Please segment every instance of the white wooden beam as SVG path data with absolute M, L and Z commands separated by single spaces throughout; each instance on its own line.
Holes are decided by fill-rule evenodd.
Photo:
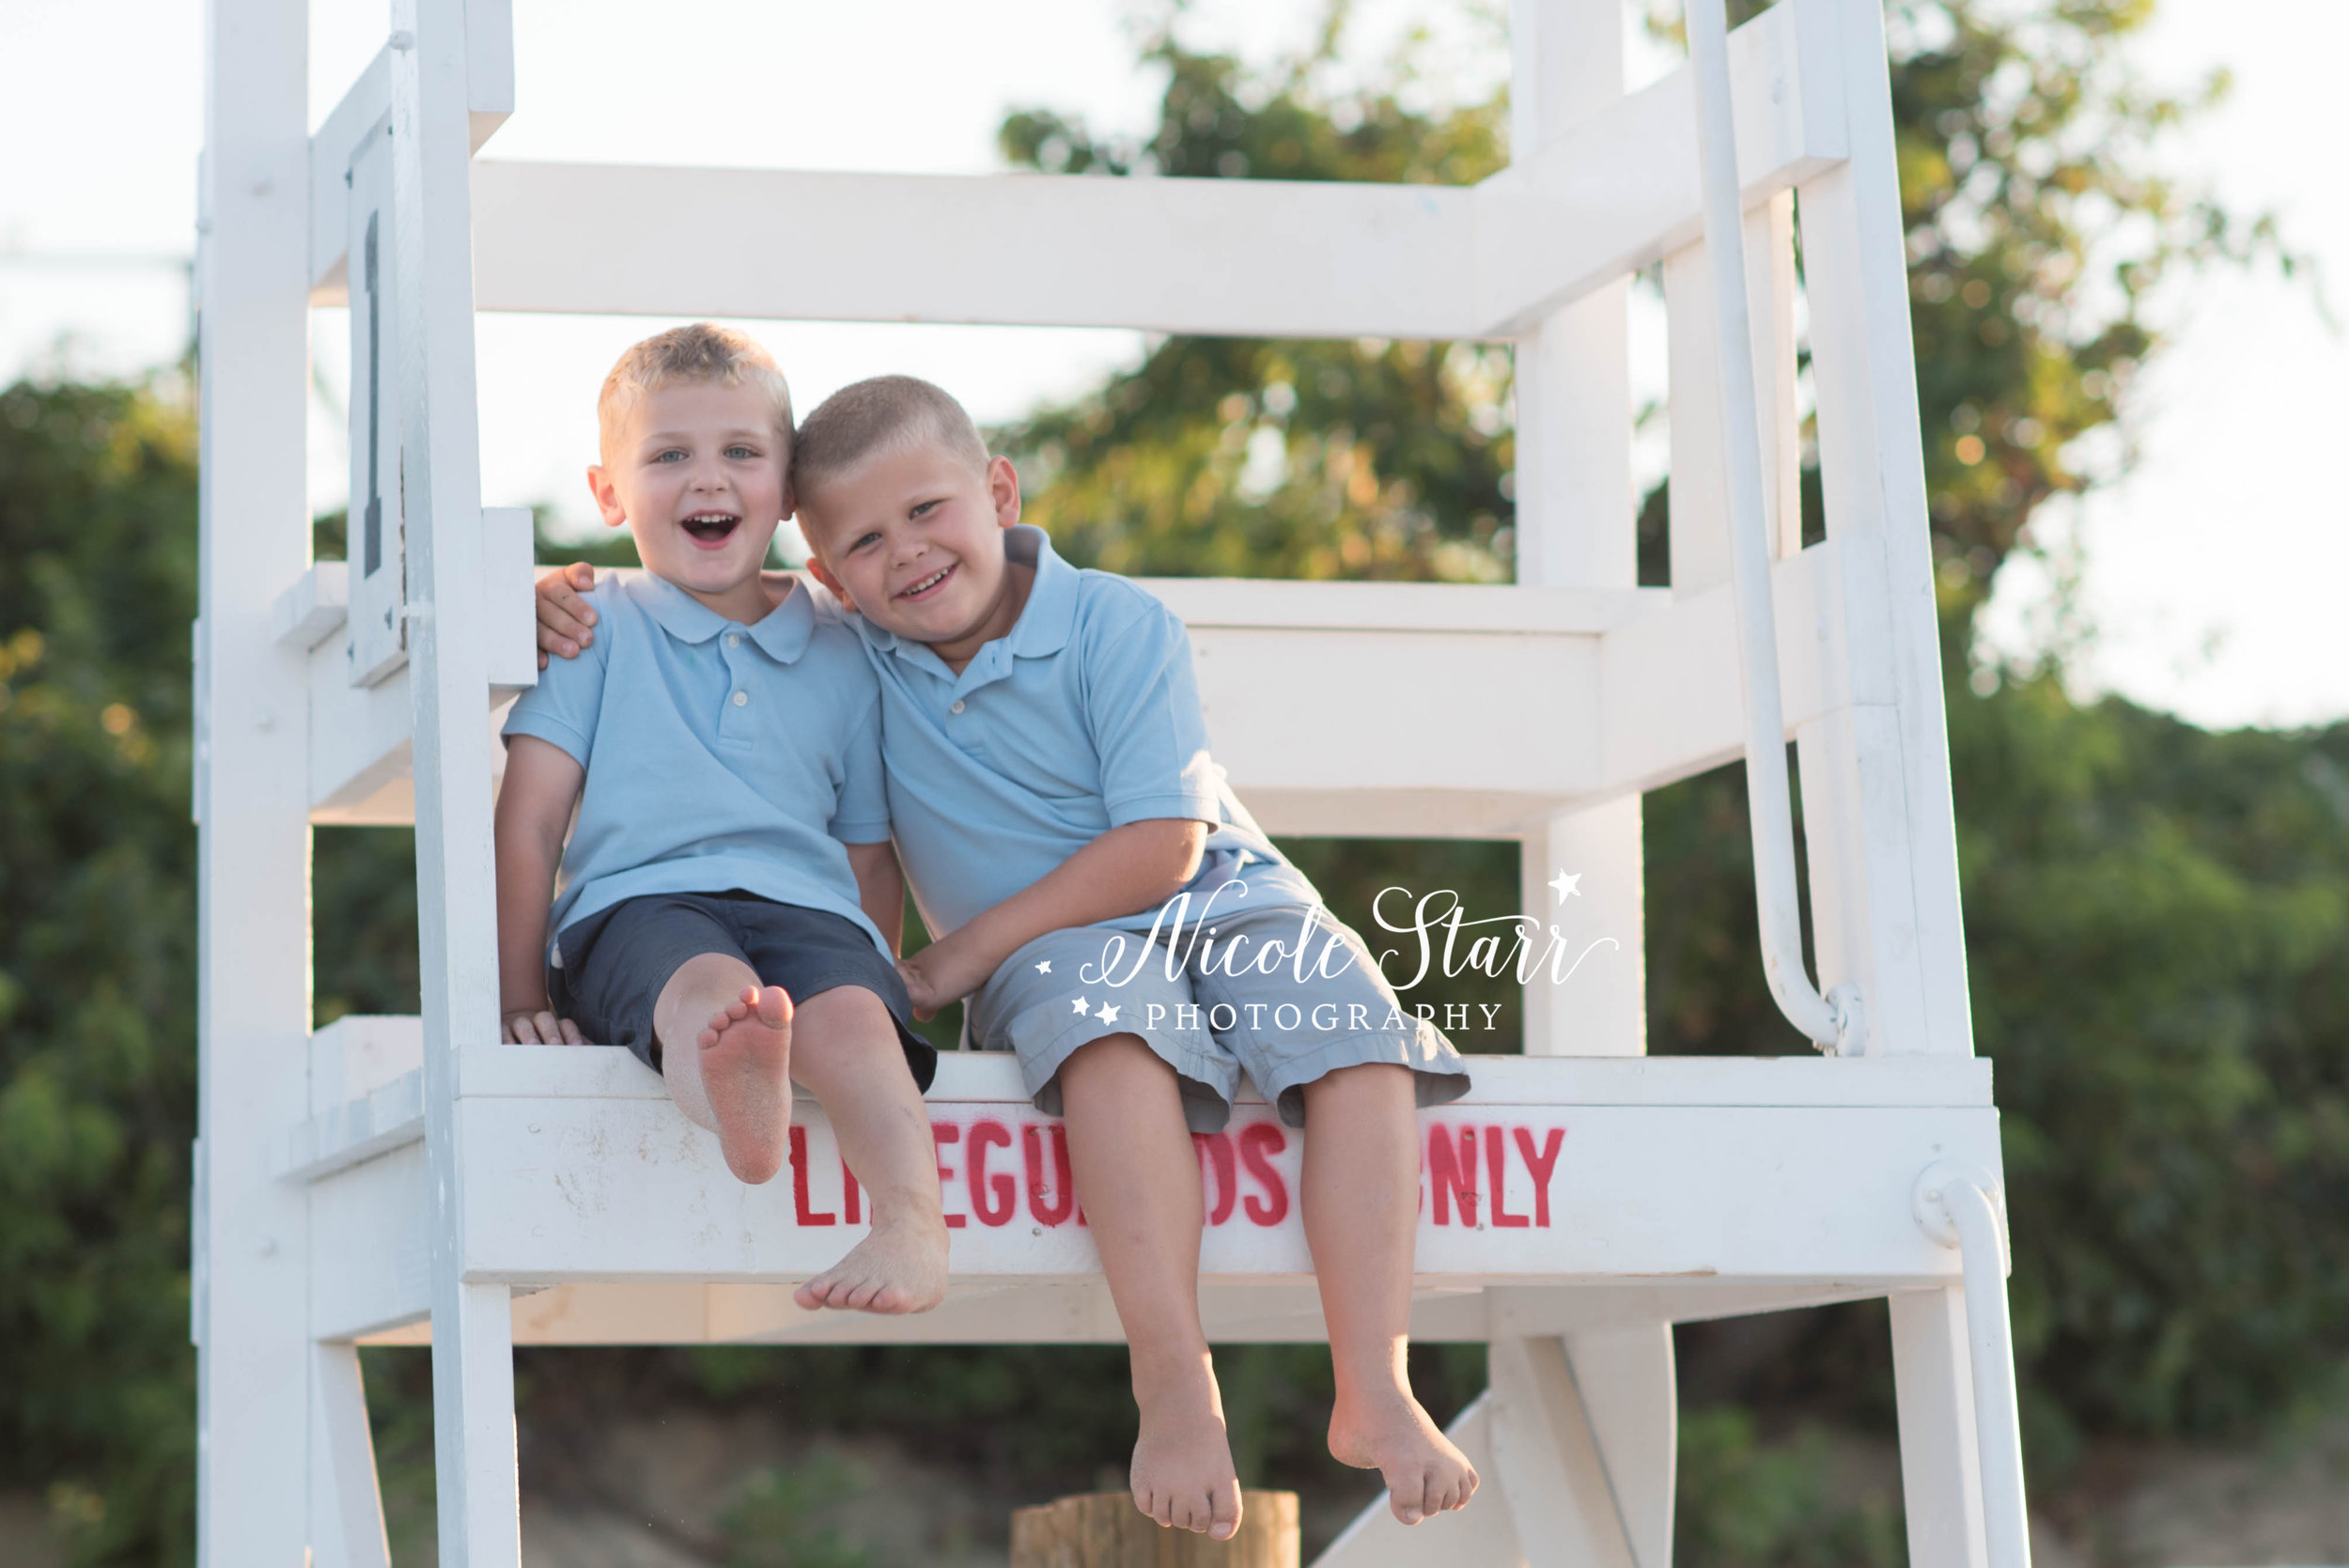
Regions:
M 199 1056 L 193 1318 L 197 1344 L 196 1561 L 211 1568 L 302 1561 L 309 1538 L 301 1497 L 311 1417 L 304 1281 L 309 1259 L 306 1195 L 270 1177 L 268 1149 L 304 1100 L 301 1055 L 309 1022 L 309 843 L 303 786 L 302 658 L 272 639 L 272 598 L 310 559 L 304 468 L 307 374 L 305 160 L 307 22 L 303 0 L 214 0 L 206 12 L 204 138 L 198 221 L 201 439 L 196 768 L 199 811 L 197 1020 Z
M 1560 1340 L 1548 1337 L 1495 1341 L 1490 1355 L 1491 1442 L 1498 1499 L 1508 1509 L 1530 1568 L 1641 1568 L 1624 1529 L 1589 1418 Z
M 477 304 L 488 311 L 1106 326 L 1251 336 L 1504 337 L 1684 241 L 1699 224 L 1691 88 L 1683 70 L 1576 128 L 1536 158 L 1477 187 L 1041 176 L 937 177 L 486 162 L 474 169 Z M 1810 0 L 1739 28 L 1734 60 L 1744 103 L 1740 140 L 1750 199 L 1760 202 L 1842 156 L 1840 104 L 1798 82 L 1797 19 Z M 729 244 L 681 250 L 653 233 L 617 234 L 593 225 L 592 212 L 654 200 L 671 213 L 724 212 Z M 939 268 L 897 238 L 920 230 L 958 236 L 957 265 Z
M 1685 65 L 1478 187 L 1478 315 L 1489 333 L 1505 335 L 1693 241 L 1701 231 L 1694 85 Z M 1841 162 L 1848 149 L 1840 75 L 1823 66 L 1839 0 L 1786 0 L 1735 30 L 1729 40 L 1741 192 L 1749 209 Z
M 1670 612 L 1626 626 L 1603 638 L 1600 709 L 1607 717 L 1598 795 L 1650 789 L 1741 757 L 1745 743 L 1734 599 L 1728 583 L 1677 597 Z M 1889 706 L 1894 696 L 1882 651 L 1886 629 L 1880 603 L 1870 597 L 1878 557 L 1875 540 L 1859 537 L 1828 541 L 1775 565 L 1772 576 L 1784 720 L 1790 739 L 1802 725 L 1840 707 Z
M 1516 445 L 1514 554 L 1519 586 L 1636 592 L 1636 508 L 1630 463 L 1632 411 L 1627 329 L 1629 279 L 1621 277 L 1528 324 L 1515 347 Z M 1539 979 L 1523 988 L 1523 1043 L 1529 1054 L 1643 1050 L 1645 1019 L 1641 801 L 1630 796 L 1576 812 L 1534 815 L 1521 845 L 1521 910 L 1582 950 L 1602 943 L 1566 982 Z M 1535 163 L 1579 128 L 1619 108 L 1623 96 L 1623 8 L 1613 0 L 1517 0 L 1512 8 L 1512 146 L 1518 162 Z M 1562 874 L 1575 877 L 1570 901 L 1550 885 Z
M 485 1206 L 474 1195 L 477 1165 L 457 1101 L 459 1042 L 495 1032 L 497 997 L 489 745 L 481 716 L 490 681 L 483 623 L 485 561 L 475 398 L 469 189 L 467 19 L 463 0 L 393 0 L 392 109 L 395 372 L 385 382 L 397 396 L 414 762 L 426 1148 L 428 1166 L 439 1560 L 449 1568 L 520 1568 L 509 1293 L 503 1285 L 465 1278 L 462 1233 L 468 1214 Z
M 391 48 L 388 44 L 377 52 L 308 142 L 308 182 L 311 199 L 308 274 L 315 304 L 345 303 L 347 286 L 349 176 L 352 159 L 362 141 L 383 127 L 391 112 Z M 511 0 L 465 0 L 469 149 L 476 153 L 515 109 Z
M 1987 1568 L 1988 1559 L 1963 1288 L 1953 1281 L 1946 1287 L 1896 1294 L 1890 1300 L 1904 1504 L 1910 1561 L 1917 1568 Z
M 389 1551 L 357 1347 L 344 1341 L 309 1345 L 312 1394 L 308 1495 L 309 1568 L 390 1568 Z
M 1466 188 L 1352 183 L 1000 175 L 976 177 L 848 174 L 486 162 L 474 170 L 477 288 L 481 309 L 601 314 L 1115 326 L 1261 335 L 1474 337 L 1473 193 Z M 700 215 L 724 214 L 726 244 L 678 246 L 666 226 L 613 229 L 593 215 L 652 202 L 688 230 Z M 909 235 L 951 236 L 952 264 Z
M 1877 540 L 1875 570 L 1852 587 L 1884 629 L 1877 656 L 1890 722 L 1819 732 L 1805 747 L 1804 794 L 1835 798 L 1846 815 L 1811 822 L 1812 881 L 1843 896 L 1836 953 L 1821 944 L 1820 960 L 1862 976 L 1871 1020 L 1886 1013 L 1914 1020 L 1912 1030 L 1886 1048 L 1972 1051 L 1939 645 L 1897 166 L 1880 6 L 1874 0 L 1811 0 L 1829 12 L 1833 26 L 1805 35 L 1807 81 L 1841 74 L 1852 121 L 1852 160 L 1804 180 L 1799 195 L 1826 524 L 1830 540 Z
M 1561 1337 L 1565 1362 L 1583 1409 L 1630 1554 L 1637 1568 L 1670 1568 L 1672 1559 L 1677 1446 L 1677 1393 L 1673 1337 L 1670 1322 L 1654 1321 L 1626 1327 L 1571 1332 Z
M 1523 836 L 1559 814 L 1592 807 L 1734 760 L 1744 748 L 1733 606 L 1726 584 L 1696 592 L 1153 580 L 1145 583 L 1193 622 L 1201 691 L 1219 759 L 1261 821 L 1273 831 L 1408 836 Z M 1836 709 L 1890 706 L 1890 623 L 1877 590 L 1881 538 L 1864 534 L 1817 545 L 1775 567 L 1784 710 L 1790 736 Z M 318 822 L 397 823 L 411 819 L 408 687 L 404 672 L 369 690 L 344 687 L 340 649 L 331 638 L 312 653 L 312 809 Z M 517 557 L 488 591 L 503 607 L 481 629 L 517 675 L 533 675 L 526 588 Z M 1590 851 L 1573 857 L 1609 870 L 1592 887 L 1628 890 L 1632 862 Z M 1534 684 L 1549 694 L 1543 722 L 1528 723 L 1519 693 Z M 1612 910 L 1590 933 L 1630 941 Z M 1295 722 L 1299 692 L 1315 704 L 1315 724 Z M 1393 692 L 1424 694 L 1399 709 Z

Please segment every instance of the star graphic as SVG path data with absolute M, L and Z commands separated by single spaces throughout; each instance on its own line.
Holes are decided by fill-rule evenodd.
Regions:
M 1034 968 L 1039 974 L 1050 974 L 1051 967 L 1050 960 L 1036 962 Z
M 1556 892 L 1558 904 L 1562 905 L 1567 896 L 1579 896 L 1578 884 L 1581 874 L 1568 875 L 1562 869 L 1556 877 L 1547 884 Z
M 1086 1000 L 1081 996 L 1073 1000 L 1073 1012 L 1078 1015 L 1084 1015 L 1088 1013 L 1088 1005 Z
M 1116 1004 L 1105 1004 L 1098 1009 L 1096 1016 L 1098 1021 L 1104 1023 L 1112 1023 L 1115 1021 L 1120 1009 Z

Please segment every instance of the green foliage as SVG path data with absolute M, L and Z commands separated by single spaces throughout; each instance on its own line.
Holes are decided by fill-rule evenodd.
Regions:
M 1505 429 L 1506 350 L 1486 345 L 1169 337 L 1141 365 L 1064 408 L 1047 409 L 999 436 L 1029 482 L 1028 514 L 1078 563 L 1134 574 L 1502 580 L 1506 575 L 1510 442 Z M 1144 54 L 1169 73 L 1159 132 L 1142 147 L 1091 136 L 1081 120 L 1033 109 L 1007 117 L 1000 141 L 1011 162 L 1048 170 L 1464 184 L 1494 173 L 1504 162 L 1505 104 L 1494 101 L 1442 115 L 1406 108 L 1407 64 L 1363 89 L 1325 90 L 1315 70 L 1337 44 L 1333 25 L 1319 54 L 1265 77 L 1227 56 L 1191 53 L 1165 34 Z
M 2018 1337 L 2038 1405 L 2034 1431 L 2055 1458 L 2084 1431 L 2203 1432 L 2279 1409 L 2324 1362 L 2349 1350 L 2349 725 L 2316 734 L 2207 733 L 2117 701 L 2075 708 L 2050 679 L 1952 707 L 1951 722 L 1978 1043 L 1997 1062 L 2016 1250 L 2013 1293 Z
M 2179 271 L 2275 249 L 2270 222 L 2243 223 L 2160 170 L 2160 155 L 2180 128 L 2227 88 L 2222 71 L 2187 98 L 2155 89 L 2134 70 L 2126 43 L 2153 19 L 2154 0 L 2081 0 L 2021 8 L 1966 0 L 1901 0 L 1891 8 L 1892 86 L 1928 476 L 1943 609 L 1958 631 L 1988 596 L 1991 578 L 2010 550 L 2034 548 L 2029 521 L 2040 503 L 2114 478 L 2130 455 L 2125 402 L 2143 362 L 2161 341 L 2146 313 L 2161 284 Z
M 1685 1413 L 1680 1423 L 1674 1557 L 1712 1568 L 1902 1568 L 1908 1559 L 1896 1498 L 1877 1497 L 1853 1501 L 1838 1497 L 1830 1480 L 1836 1459 L 1828 1438 L 1816 1429 L 1805 1428 L 1781 1444 L 1764 1444 L 1750 1412 L 1733 1405 Z
M 189 824 L 189 635 L 194 595 L 194 428 L 182 401 L 165 387 L 17 385 L 0 394 L 0 1487 L 36 1487 L 49 1495 L 55 1527 L 80 1560 L 184 1561 L 192 1536 L 194 1378 L 187 1341 L 187 1178 L 194 1096 L 194 832 Z

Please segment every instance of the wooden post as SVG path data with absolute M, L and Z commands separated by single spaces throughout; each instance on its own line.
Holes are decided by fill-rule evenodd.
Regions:
M 1244 1491 L 1241 1528 L 1230 1542 L 1218 1542 L 1204 1534 L 1160 1527 L 1136 1508 L 1128 1491 L 1076 1495 L 1049 1504 L 1015 1511 L 1012 1526 L 1011 1568 L 1299 1568 L 1300 1553 L 1298 1495 L 1287 1491 Z

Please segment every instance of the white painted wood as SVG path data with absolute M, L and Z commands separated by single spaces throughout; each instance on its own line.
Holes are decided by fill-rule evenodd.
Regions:
M 289 1133 L 275 1173 L 288 1181 L 309 1181 L 424 1139 L 426 1121 L 422 1072 L 418 1070 L 307 1118 Z
M 489 781 L 491 767 L 481 715 L 489 682 L 482 596 L 484 565 L 474 393 L 466 76 L 466 18 L 463 0 L 395 0 L 392 73 L 396 327 L 412 619 L 410 678 L 413 716 L 427 1155 L 431 1173 L 433 1366 L 439 1558 L 447 1568 L 519 1568 L 519 1517 L 507 1291 L 464 1280 L 461 1231 L 473 1202 L 473 1167 L 457 1105 L 457 1042 L 494 1033 L 497 980 Z
M 1468 1509 L 1433 1517 L 1414 1527 L 1404 1527 L 1394 1519 L 1383 1497 L 1372 1501 L 1315 1561 L 1315 1568 L 1416 1568 L 1433 1561 L 1459 1568 L 1523 1568 L 1526 1560 L 1510 1514 L 1497 1492 L 1490 1433 L 1493 1397 L 1488 1391 L 1470 1404 L 1447 1428 L 1447 1434 L 1480 1472 L 1480 1492 Z
M 309 139 L 308 179 L 310 197 L 308 279 L 314 286 L 328 285 L 334 303 L 347 303 L 347 256 L 349 249 L 350 178 L 352 161 L 364 141 L 380 132 L 390 113 L 391 75 L 390 50 L 380 49 Z M 315 297 L 313 303 L 330 303 Z
M 392 123 L 388 114 L 355 148 L 349 173 L 349 252 L 356 260 L 349 316 L 350 377 L 349 396 L 348 621 L 346 685 L 372 688 L 407 662 L 409 636 L 401 408 L 395 393 L 402 301 L 393 280 L 399 221 L 393 192 Z
M 294 651 L 308 652 L 345 626 L 348 613 L 348 581 L 346 562 L 317 562 L 289 588 L 279 596 L 272 608 L 272 627 L 275 642 Z
M 311 203 L 309 269 L 315 304 L 347 303 L 349 174 L 354 149 L 387 118 L 391 108 L 392 49 L 387 45 L 376 54 L 311 137 L 308 157 Z M 468 122 L 470 149 L 477 152 L 510 115 L 515 105 L 511 0 L 465 0 L 470 62 L 468 76 Z
M 311 1114 L 339 1108 L 350 1100 L 366 1095 L 422 1067 L 422 1019 L 412 1016 L 348 1015 L 312 1033 L 309 1050 Z
M 599 314 L 989 322 L 1278 335 L 1505 336 L 1658 255 L 1696 230 L 1698 212 L 1686 73 L 1676 72 L 1562 140 L 1544 156 L 1479 188 L 1035 176 L 927 177 L 486 162 L 474 171 L 478 299 L 482 309 Z M 1791 14 L 1740 28 L 1736 66 L 1754 109 L 1739 126 L 1758 201 L 1840 158 L 1839 119 L 1795 84 L 1797 29 Z M 668 210 L 726 212 L 742 243 L 682 254 L 652 238 L 584 231 L 585 213 L 655 194 Z M 924 268 L 881 237 L 919 222 L 977 236 L 969 267 Z M 818 248 L 797 242 L 817 229 L 837 240 Z
M 1665 256 L 1662 272 L 1668 313 L 1672 467 L 1670 482 L 1671 581 L 1676 593 L 1705 588 L 1731 578 L 1726 464 L 1718 366 L 1721 347 L 1707 252 L 1700 241 Z M 1800 441 L 1796 408 L 1796 355 L 1793 194 L 1781 193 L 1765 205 L 1746 210 L 1744 230 L 1757 399 L 1764 420 L 1765 515 L 1777 555 L 1783 557 L 1800 549 Z
M 1917 1568 L 1987 1568 L 1979 1458 L 1962 1287 L 1954 1281 L 1946 1287 L 1896 1294 L 1890 1298 L 1904 1501 L 1910 1562 Z
M 1490 1352 L 1490 1438 L 1497 1490 L 1508 1509 L 1530 1568 L 1641 1568 L 1626 1533 L 1585 1408 L 1560 1340 L 1543 1338 L 1496 1340 Z
M 1629 458 L 1633 414 L 1628 372 L 1628 278 L 1621 278 L 1532 323 L 1516 343 L 1516 567 L 1519 585 L 1637 592 L 1636 509 Z M 1523 990 L 1523 1048 L 1533 1054 L 1634 1051 L 1644 1048 L 1645 1015 L 1641 878 L 1641 808 L 1636 796 L 1584 810 L 1537 818 L 1521 843 L 1521 910 L 1589 957 L 1567 981 L 1537 980 Z M 1623 11 L 1612 0 L 1520 0 L 1512 9 L 1512 136 L 1519 158 L 1530 162 L 1622 101 Z M 1588 878 L 1567 897 L 1549 885 L 1562 872 Z
M 481 309 L 659 316 L 985 322 L 1140 327 L 1166 331 L 1323 336 L 1474 336 L 1475 193 L 1469 188 L 1261 180 L 848 174 L 485 162 L 474 170 L 477 289 Z M 593 214 L 655 201 L 682 225 L 721 214 L 735 241 L 724 246 L 675 246 L 654 228 L 599 225 Z M 945 268 L 888 237 L 919 229 L 962 235 L 958 264 Z
M 1641 1568 L 1671 1568 L 1677 1450 L 1677 1400 L 1674 1350 L 1671 1324 L 1659 1321 L 1628 1327 L 1573 1333 L 1562 1338 L 1565 1363 L 1581 1404 L 1632 1560 Z
M 1628 795 L 1551 819 L 1522 841 L 1519 875 L 1526 912 L 1567 955 L 1561 979 L 1558 965 L 1541 970 L 1523 987 L 1524 1049 L 1538 1056 L 1619 1056 L 1642 1054 L 1646 1048 L 1643 869 L 1641 803 L 1638 795 Z M 1551 885 L 1561 875 L 1575 877 L 1567 893 Z
M 537 682 L 537 653 L 535 631 L 534 586 L 537 574 L 534 553 L 534 515 L 528 507 L 487 507 L 482 510 L 482 629 L 485 663 L 493 703 L 504 702 Z M 493 755 L 504 752 L 501 745 L 492 747 Z
M 1593 1048 L 1573 1061 L 1479 1058 L 1473 1086 L 1458 1107 L 1671 1106 L 1674 1105 L 1875 1108 L 1987 1107 L 1990 1103 L 1988 1063 L 1937 1058 L 1878 1059 L 1865 1071 L 1823 1076 L 1799 1058 L 1667 1058 L 1633 1063 L 1592 1062 L 1587 1058 L 1636 1054 Z M 288 1180 L 314 1180 L 423 1138 L 423 1074 L 421 1028 L 416 1018 L 370 1017 L 344 1019 L 313 1038 L 313 1112 L 288 1131 L 277 1173 Z M 613 1048 L 506 1047 L 469 1045 L 460 1052 L 459 1094 L 469 1097 L 666 1102 L 666 1088 L 630 1056 Z M 942 1058 L 930 1100 L 941 1115 L 973 1114 L 1028 1103 L 1011 1061 L 993 1054 L 957 1053 Z M 346 1083 L 345 1097 L 321 1100 L 320 1084 Z M 1237 1104 L 1261 1107 L 1262 1098 L 1244 1083 Z M 811 1126 L 821 1113 L 801 1107 Z
M 1974 1164 L 1997 1159 L 1993 1111 L 1520 1107 L 1428 1112 L 1429 1202 L 1418 1234 L 1419 1272 L 1430 1282 L 1519 1282 L 1563 1277 L 1950 1277 L 1956 1262 L 1920 1235 L 1907 1210 L 1920 1154 L 1938 1141 Z M 747 1189 L 725 1173 L 713 1139 L 659 1101 L 468 1099 L 457 1111 L 474 1170 L 501 1198 L 464 1213 L 463 1268 L 468 1281 L 529 1284 L 565 1279 L 674 1278 L 754 1282 L 813 1274 L 837 1257 L 848 1223 L 836 1154 L 821 1123 L 804 1123 L 806 1175 Z M 957 1275 L 1040 1279 L 1088 1274 L 1097 1266 L 1088 1231 L 1058 1209 L 1049 1130 L 1035 1112 L 1009 1106 L 974 1115 L 932 1102 Z M 1307 1276 L 1311 1265 L 1294 1207 L 1300 1141 L 1244 1108 L 1217 1159 L 1201 1269 L 1211 1275 Z M 1038 1127 L 1039 1172 L 1027 1170 L 1028 1128 Z M 1499 1155 L 1502 1202 L 1493 1203 L 1491 1161 Z M 678 1212 L 706 1217 L 691 1229 L 673 1223 Z
M 1737 758 L 1744 752 L 1745 718 L 1737 671 L 1735 608 L 1729 583 L 1679 597 L 1669 613 L 1626 626 L 1602 640 L 1600 711 L 1605 718 L 1598 796 L 1650 789 Z M 1825 542 L 1772 567 L 1782 710 L 1790 737 L 1813 718 L 1837 706 L 1888 703 L 1891 698 L 1890 667 L 1867 658 L 1875 619 L 1866 598 L 1877 541 L 1864 538 Z
M 210 1568 L 299 1563 L 307 1539 L 303 1511 L 287 1500 L 305 1471 L 309 1396 L 303 1280 L 309 1263 L 305 1193 L 270 1179 L 270 1149 L 304 1103 L 302 1047 L 308 1031 L 308 840 L 303 794 L 302 659 L 272 639 L 272 597 L 308 565 L 309 524 L 304 480 L 306 382 L 306 8 L 301 0 L 216 0 L 206 12 L 205 141 L 196 265 L 201 300 L 200 630 L 197 646 L 199 860 L 197 1201 L 192 1317 L 197 1339 L 196 1560 Z
M 1701 230 L 1694 85 L 1685 66 L 1575 127 L 1532 158 L 1489 179 L 1477 190 L 1479 316 L 1494 333 L 1510 334 L 1698 239 Z M 1841 83 L 1836 71 L 1813 67 L 1814 59 L 1832 57 L 1818 47 L 1818 36 L 1833 30 L 1832 0 L 1794 0 L 1767 10 L 1733 34 L 1729 51 L 1737 101 L 1736 138 L 1743 202 L 1750 208 L 1841 162 L 1846 152 Z
M 321 1343 L 309 1345 L 311 1389 L 308 1485 L 308 1533 L 311 1568 L 390 1568 L 390 1560 L 358 1352 L 350 1343 Z
M 1888 800 L 1877 824 L 1899 823 L 1897 836 L 1872 832 L 1865 849 L 1879 875 L 1906 883 L 1906 897 L 1882 900 L 1864 918 L 1883 924 L 1876 946 L 1913 943 L 1916 993 L 1904 1000 L 1899 974 L 1879 975 L 1871 1009 L 1899 1008 L 1922 1020 L 1925 1049 L 1963 1054 L 1972 1050 L 1936 610 L 1897 171 L 1880 8 L 1872 0 L 1814 0 L 1832 16 L 1833 27 L 1803 34 L 1805 79 L 1841 73 L 1852 126 L 1852 162 L 1803 181 L 1801 217 L 1824 501 L 1829 538 L 1875 535 L 1883 541 L 1878 576 L 1854 585 L 1890 628 L 1882 675 L 1897 716 L 1897 751 L 1875 753 L 1872 774 L 1851 785 Z
M 1113 1305 L 1098 1277 L 1035 1281 L 1000 1277 L 952 1283 L 943 1305 L 912 1320 L 801 1311 L 790 1299 L 794 1284 L 660 1280 L 576 1281 L 516 1290 L 512 1315 L 514 1343 L 553 1345 L 714 1343 L 816 1344 L 1124 1343 Z M 1416 1288 L 1408 1334 L 1415 1343 L 1483 1343 L 1492 1340 L 1612 1331 L 1660 1321 L 1700 1321 L 1882 1297 L 1912 1283 L 1898 1278 L 1842 1276 L 1795 1281 L 1698 1280 L 1470 1286 L 1430 1281 Z M 1308 1280 L 1226 1276 L 1202 1284 L 1202 1325 L 1213 1343 L 1325 1343 L 1318 1291 Z M 364 1299 L 341 1290 L 328 1298 L 338 1317 L 316 1319 L 313 1332 L 358 1335 L 366 1344 L 428 1345 L 429 1321 L 420 1284 L 411 1306 L 393 1289 Z
M 1516 634 L 1602 634 L 1670 608 L 1668 590 L 1636 588 L 1627 569 L 1603 577 L 1595 568 L 1561 574 L 1562 581 L 1506 585 L 1190 578 L 1142 578 L 1133 580 L 1174 611 L 1192 630 L 1225 629 Z M 1628 494 L 1627 462 L 1623 490 Z

